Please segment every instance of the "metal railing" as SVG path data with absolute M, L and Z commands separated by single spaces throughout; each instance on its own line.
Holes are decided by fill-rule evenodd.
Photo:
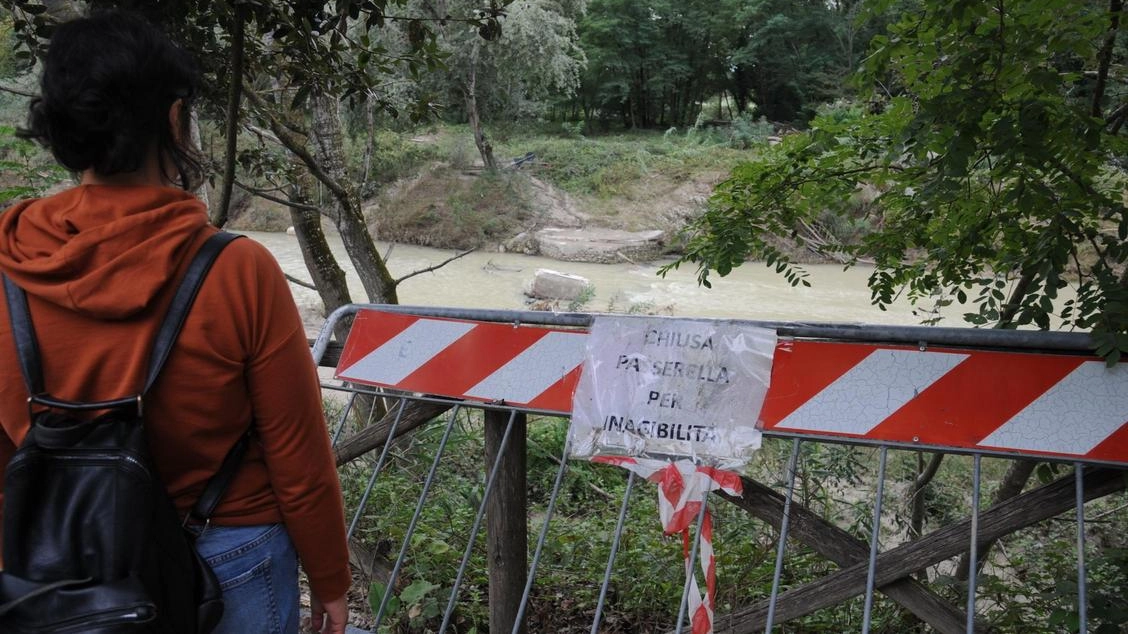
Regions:
M 1045 482 L 984 509 L 982 498 L 985 457 L 996 475 L 1009 463 L 989 453 L 951 448 L 947 464 L 959 485 L 947 494 L 949 512 L 967 498 L 968 517 L 945 517 L 931 533 L 912 537 L 897 520 L 904 506 L 886 499 L 904 493 L 904 477 L 889 479 L 890 466 L 920 455 L 918 450 L 878 442 L 807 438 L 796 434 L 766 432 L 764 453 L 779 460 L 759 466 L 756 479 L 745 476 L 741 495 L 714 493 L 708 505 L 725 516 L 725 539 L 739 534 L 763 543 L 765 524 L 775 532 L 769 560 L 757 564 L 771 579 L 743 574 L 734 579 L 719 573 L 717 632 L 802 631 L 904 631 L 1090 631 L 1086 502 L 1103 498 L 1101 523 L 1128 522 L 1128 513 L 1107 500 L 1125 489 L 1124 472 L 1116 465 L 1055 461 L 1038 454 L 1008 456 L 1057 466 L 1039 471 Z M 671 620 L 605 621 L 616 600 L 630 595 L 634 571 L 617 566 L 626 540 L 660 540 L 656 521 L 631 537 L 631 510 L 640 505 L 636 476 L 622 472 L 622 498 L 612 501 L 596 484 L 576 479 L 567 445 L 557 457 L 550 493 L 532 509 L 525 499 L 531 480 L 546 482 L 546 474 L 527 473 L 528 431 L 539 425 L 561 425 L 559 413 L 410 393 L 328 380 L 323 385 L 328 400 L 339 407 L 332 432 L 343 481 L 351 481 L 349 534 L 356 559 L 385 591 L 373 599 L 372 631 L 413 620 L 439 632 L 606 631 L 693 631 L 685 610 L 688 588 L 677 544 L 661 544 L 672 555 L 668 581 L 682 586 L 680 606 L 653 604 L 653 614 L 678 614 Z M 562 502 L 578 486 L 606 502 L 587 511 L 615 524 L 606 536 L 606 559 L 590 569 L 589 585 L 599 588 L 586 626 L 578 626 L 567 596 L 538 595 L 538 572 L 564 559 L 551 537 Z M 984 330 L 759 322 L 787 338 L 1087 354 L 1087 335 Z M 1057 590 L 1057 608 L 1044 612 L 1045 623 L 1009 624 L 998 619 L 1041 618 L 1032 596 L 1011 597 L 1021 608 L 1016 616 L 994 590 L 980 597 L 985 574 L 996 584 L 1018 582 L 1013 553 L 988 554 L 989 545 L 1029 527 L 1060 534 L 1059 525 L 1071 513 L 1074 573 L 1056 570 Z M 433 547 L 461 553 L 449 578 L 414 586 L 403 579 L 425 546 L 419 528 L 436 517 L 435 488 L 469 480 L 473 514 L 445 512 L 445 534 Z M 365 525 L 373 517 L 391 514 L 372 507 L 374 492 L 392 463 L 407 459 L 415 465 L 407 480 L 423 476 L 415 502 L 398 500 L 413 510 L 394 545 Z M 432 317 L 581 328 L 590 325 L 593 315 L 381 306 L 380 310 Z M 330 341 L 336 324 L 368 306 L 347 306 L 333 313 L 312 348 L 315 360 L 331 368 L 339 351 Z M 486 457 L 482 479 L 449 469 L 467 463 L 464 447 L 451 449 L 452 437 L 480 434 Z M 822 575 L 797 573 L 824 567 L 808 563 L 818 555 L 838 568 Z M 843 509 L 854 511 L 852 531 L 828 519 L 850 519 Z M 584 472 L 618 473 L 614 467 L 584 465 Z M 429 428 L 439 433 L 405 447 Z M 688 570 L 695 570 L 697 547 L 692 547 Z M 417 463 L 423 449 L 431 451 L 428 463 Z M 477 586 L 471 592 L 462 587 L 472 575 Z M 877 455 L 876 474 L 864 461 Z M 485 559 L 478 542 L 485 526 Z M 873 474 L 871 486 L 855 480 Z M 1117 618 L 1105 609 L 1101 623 Z M 701 539 L 701 516 L 693 534 Z M 439 601 L 434 585 L 447 592 Z M 1047 591 L 1035 581 L 1031 592 Z M 464 615 L 483 614 L 476 623 Z

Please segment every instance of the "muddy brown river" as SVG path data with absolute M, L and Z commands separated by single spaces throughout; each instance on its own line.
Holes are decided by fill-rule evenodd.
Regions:
M 624 312 L 631 308 L 678 316 L 783 321 L 846 322 L 913 325 L 921 322 L 907 301 L 901 301 L 884 312 L 872 305 L 866 281 L 870 268 L 860 266 L 846 271 L 839 265 L 807 265 L 811 287 L 791 287 L 781 275 L 759 263 L 747 263 L 724 278 L 712 277 L 713 288 L 698 286 L 692 266 L 660 278 L 656 273 L 660 263 L 634 264 L 599 264 L 563 262 L 535 256 L 481 251 L 470 254 L 437 270 L 410 278 L 399 286 L 400 304 L 499 309 L 525 309 L 528 301 L 523 292 L 540 267 L 582 276 L 591 281 L 596 294 L 581 310 L 597 312 Z M 381 242 L 380 251 L 389 254 L 388 265 L 395 278 L 435 265 L 452 256 L 454 252 L 399 244 L 392 246 Z M 273 252 L 285 272 L 299 279 L 309 279 L 295 237 L 282 233 L 246 232 Z M 364 301 L 364 292 L 338 238 L 329 235 L 330 244 L 347 274 L 354 301 Z M 297 299 L 312 327 L 319 300 L 314 292 L 292 284 Z M 943 325 L 960 325 L 957 311 Z

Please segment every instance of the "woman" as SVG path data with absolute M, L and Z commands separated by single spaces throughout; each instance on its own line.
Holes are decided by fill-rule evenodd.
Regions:
M 189 111 L 197 80 L 193 59 L 142 18 L 125 12 L 101 12 L 59 26 L 45 58 L 40 97 L 31 103 L 27 136 L 45 144 L 63 166 L 81 175 L 80 184 L 57 195 L 16 205 L 0 215 L 0 270 L 26 291 L 40 343 L 46 386 L 55 397 L 73 401 L 95 401 L 137 393 L 144 380 L 149 346 L 177 282 L 197 249 L 216 229 L 209 226 L 206 208 L 188 190 L 199 182 L 200 166 L 187 142 Z M 146 428 L 153 458 L 179 512 L 186 514 L 227 451 L 250 425 L 255 437 L 236 477 L 196 545 L 222 582 L 226 607 L 218 632 L 296 632 L 298 628 L 298 559 L 309 577 L 313 629 L 343 633 L 347 619 L 346 592 L 350 583 L 341 495 L 321 409 L 320 392 L 301 322 L 287 284 L 273 257 L 261 246 L 245 238 L 228 245 L 208 274 L 158 382 L 148 394 L 146 412 L 160 412 Z M 0 463 L 5 466 L 29 428 L 26 392 L 16 362 L 6 307 L 0 302 Z

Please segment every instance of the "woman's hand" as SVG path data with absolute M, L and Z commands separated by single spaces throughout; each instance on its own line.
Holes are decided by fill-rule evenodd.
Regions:
M 311 595 L 310 599 L 311 607 L 310 631 L 318 633 L 331 634 L 344 634 L 348 620 L 347 594 L 338 599 L 323 603 Z

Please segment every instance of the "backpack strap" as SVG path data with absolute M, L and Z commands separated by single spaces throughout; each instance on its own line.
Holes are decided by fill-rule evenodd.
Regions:
M 29 395 L 43 394 L 44 390 L 39 348 L 33 325 L 31 321 L 26 295 L 6 274 L 0 274 L 3 278 L 5 295 L 9 314 L 9 318 L 21 371 Z
M 212 515 L 233 479 L 247 450 L 252 433 L 252 429 L 248 429 L 228 452 L 218 470 L 208 481 L 194 506 L 190 509 L 184 519 L 183 526 L 192 527 L 207 526 Z M 198 532 L 188 531 L 198 537 L 202 533 L 202 529 Z
M 177 289 L 155 337 L 145 384 L 141 394 L 146 394 L 155 382 L 169 355 L 205 277 L 219 254 L 229 243 L 240 236 L 229 232 L 220 232 L 208 238 L 195 255 Z M 108 409 L 138 403 L 140 396 L 89 403 L 76 403 L 53 398 L 45 393 L 39 347 L 24 291 L 3 274 L 4 289 L 22 374 L 32 400 L 43 405 L 74 410 L 93 410 Z M 225 457 L 218 472 L 208 481 L 203 492 L 184 522 L 206 524 L 235 475 L 247 450 L 251 433 L 250 429 L 240 437 Z
M 221 251 L 240 235 L 221 231 L 208 238 L 196 254 L 178 288 L 155 338 L 150 358 L 148 376 L 141 394 L 146 394 L 155 382 L 177 338 L 189 311 L 209 270 Z

